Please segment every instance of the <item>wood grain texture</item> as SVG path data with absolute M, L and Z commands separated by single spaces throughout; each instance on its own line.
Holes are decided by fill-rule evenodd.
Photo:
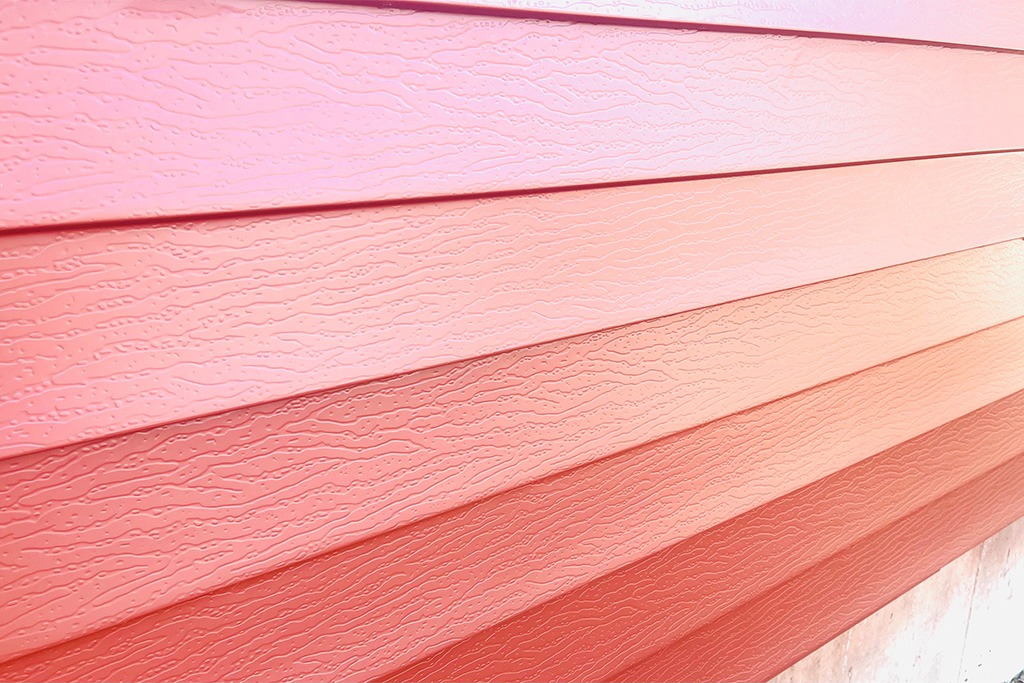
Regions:
M 8 655 L 49 644 L 415 521 L 915 351 L 1021 312 L 1024 301 L 1009 269 L 1024 251 L 1024 243 L 1016 242 L 751 299 L 611 331 L 321 394 L 132 433 L 122 437 L 0 461 L 0 481 L 12 504 L 0 517 L 12 540 L 1 550 L 11 570 L 2 650 Z M 927 356 L 945 372 L 927 383 L 928 365 L 909 361 L 912 382 L 924 382 L 936 395 L 907 401 L 910 418 L 891 433 L 907 436 L 930 419 L 955 417 L 968 403 L 989 401 L 1019 388 L 1019 362 L 1005 356 L 1005 342 L 1020 337 L 1018 322 L 962 342 L 970 353 L 993 361 L 985 371 L 975 370 L 955 348 Z M 928 401 L 935 403 L 933 417 L 920 413 Z
M 395 199 L 623 181 L 1024 147 L 1024 58 L 1014 54 L 859 41 L 716 32 L 375 9 L 300 2 L 101 0 L 20 2 L 5 0 L 0 7 L 4 38 L 0 52 L 0 226 L 21 226 Z
M 442 5 L 455 7 L 563 13 L 582 18 L 589 17 L 727 26 L 791 32 L 829 33 L 846 36 L 863 36 L 994 47 L 1021 50 L 1024 46 L 1024 6 L 1015 0 L 981 0 L 965 5 L 957 0 L 918 0 L 914 2 L 892 2 L 888 0 L 863 0 L 853 3 L 840 0 L 668 0 L 449 0 Z M 443 3 L 411 2 L 426 7 Z
M 570 521 L 543 509 L 500 507 L 501 521 L 496 527 L 493 514 L 475 525 L 471 512 L 453 512 L 455 523 L 462 522 L 462 536 L 434 536 L 427 526 L 392 535 L 362 557 L 351 554 L 342 563 L 326 556 L 141 618 L 127 624 L 0 665 L 4 680 L 364 680 L 384 672 L 373 645 L 406 654 L 434 636 L 435 628 L 450 629 L 473 617 L 449 596 L 474 585 L 498 583 L 504 574 L 525 563 L 530 570 L 517 581 L 521 589 L 546 580 L 548 567 L 537 557 L 515 558 L 516 540 L 534 544 L 545 532 L 558 534 L 563 524 L 592 525 L 606 521 L 589 509 Z M 1015 426 L 1024 410 L 1024 393 L 1012 397 L 725 523 L 589 586 L 589 599 L 574 591 L 575 602 L 558 611 L 562 622 L 575 621 L 577 650 L 563 642 L 554 657 L 609 663 L 644 653 L 625 650 L 643 629 L 642 644 L 651 650 L 678 637 L 680 625 L 689 620 L 691 629 L 770 589 L 885 524 L 928 503 L 960 484 L 1024 451 L 1024 436 Z M 396 680 L 477 679 L 481 672 L 450 670 L 439 676 L 422 666 L 394 674 Z M 490 660 L 492 667 L 511 673 L 504 680 L 538 680 L 515 670 L 516 648 Z M 461 573 L 438 571 L 423 564 L 429 550 L 465 564 Z M 501 526 L 514 525 L 519 514 L 534 517 L 517 535 L 498 543 Z M 527 613 L 548 643 L 560 635 L 557 623 L 536 623 L 536 613 Z M 610 644 L 579 630 L 616 628 L 624 632 Z M 474 566 L 488 546 L 507 557 Z M 561 551 L 586 563 L 579 545 L 566 543 Z M 435 618 L 410 624 L 414 611 L 434 610 Z M 421 580 L 431 583 L 417 596 L 407 590 Z M 663 621 L 661 630 L 650 631 L 654 619 Z M 514 638 L 497 641 L 499 648 L 516 642 Z M 587 675 L 566 680 L 595 680 Z M 389 621 L 398 632 L 382 628 Z M 484 598 L 477 609 L 490 608 Z
M 1024 154 L 998 154 L 549 194 L 261 218 L 236 218 L 141 227 L 0 236 L 0 399 L 8 408 L 0 420 L 0 457 L 17 454 L 496 352 L 1024 236 Z
M 601 578 L 386 677 L 392 681 L 554 680 L 559 681 L 605 680 L 615 672 L 804 572 L 874 531 L 922 507 L 1024 451 L 1024 437 L 1017 426 L 1024 411 L 1024 394 L 1017 394 L 754 509 L 632 565 Z M 721 680 L 717 675 L 692 675 L 687 667 L 652 672 L 631 670 L 625 680 Z M 769 613 L 745 622 L 745 628 L 776 633 L 786 626 Z M 727 639 L 714 648 L 712 661 L 729 659 Z
M 943 566 L 1024 515 L 1024 499 L 1019 495 L 1024 485 L 1024 458 L 1019 457 L 850 547 L 660 653 L 608 680 L 695 680 L 740 681 L 767 680 L 832 637 L 859 622 L 939 570 Z M 771 628 L 751 629 L 750 623 L 772 624 Z

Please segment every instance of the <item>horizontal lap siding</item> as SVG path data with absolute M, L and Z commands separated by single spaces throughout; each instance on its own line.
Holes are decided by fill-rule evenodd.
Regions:
M 1021 9 L 995 0 L 980 5 L 954 38 L 944 2 L 820 17 L 795 0 L 770 17 L 761 1 L 681 6 L 638 0 L 588 10 L 585 2 L 545 0 L 528 12 L 608 13 L 613 18 L 503 16 L 505 0 L 456 3 L 431 12 L 292 2 L 162 5 L 143 2 L 0 3 L 0 326 L 0 603 L 0 678 L 15 680 L 563 680 L 768 677 L 1024 511 L 1011 492 L 1024 478 L 1024 240 L 1024 136 L 1024 54 L 912 44 L 677 28 L 641 20 L 722 23 L 730 11 L 742 25 L 1008 47 L 1020 39 L 1006 19 Z
M 1016 0 L 979 0 L 965 7 L 961 0 L 929 0 L 910 2 L 893 2 L 889 0 L 864 0 L 854 3 L 837 0 L 690 0 L 683 2 L 675 0 L 527 0 L 449 0 L 444 3 L 414 0 L 403 5 L 433 8 L 489 9 L 529 14 L 556 13 L 600 20 L 679 22 L 726 29 L 733 27 L 814 33 L 821 32 L 842 35 L 912 40 L 1024 50 L 1024 6 Z
M 997 154 L 594 190 L 283 216 L 0 236 L 0 398 L 10 409 L 0 420 L 0 458 L 500 351 L 1020 237 L 1024 204 L 1024 154 Z M 1020 268 L 978 263 L 972 269 Z
M 6 39 L 0 48 L 0 159 L 0 226 L 19 226 L 380 200 L 624 181 L 1024 147 L 1024 61 L 1016 54 L 872 42 L 521 19 L 347 7 L 329 3 L 223 1 L 189 6 L 95 0 L 20 3 L 7 0 L 0 9 Z
M 8 655 L 47 644 L 414 521 L 804 389 L 1024 315 L 1024 242 L 1017 241 L 842 279 L 331 392 L 238 411 L 0 462 L 0 480 L 14 499 L 26 501 L 0 511 L 0 521 L 15 534 L 3 555 L 14 568 L 2 646 Z M 1007 358 L 975 377 L 957 372 L 957 351 L 941 351 L 935 362 L 948 369 L 946 391 L 974 392 L 983 403 L 1018 389 L 1019 367 Z M 972 354 L 991 347 L 999 360 L 1000 340 L 1020 335 L 1020 324 L 1012 323 L 977 338 Z M 958 414 L 952 402 L 942 415 L 950 420 Z M 45 550 L 55 545 L 66 549 L 58 556 Z
M 535 544 L 560 531 L 565 514 L 551 485 L 546 509 L 542 490 L 523 499 L 536 509 L 493 501 L 489 515 L 505 521 L 473 520 L 474 511 L 457 511 L 437 524 L 462 528 L 462 535 L 434 535 L 431 525 L 421 525 L 344 555 L 321 558 L 2 666 L 0 674 L 12 680 L 200 680 L 365 679 L 388 672 L 431 640 L 470 635 L 481 627 L 481 615 L 500 618 L 492 612 L 493 596 L 480 596 L 475 617 L 450 595 L 495 583 L 526 561 L 533 576 L 547 578 L 548 564 L 519 551 L 518 543 Z M 1024 410 L 1024 394 L 1019 393 L 766 504 L 569 593 L 522 616 L 471 642 L 392 676 L 397 680 L 597 680 L 823 561 L 858 540 L 1024 452 L 1024 435 L 1017 427 Z M 516 670 L 519 643 L 526 661 L 546 658 L 546 671 Z M 606 522 L 593 512 L 574 521 L 581 527 Z M 589 546 L 566 543 L 564 537 L 555 540 L 569 556 Z M 488 548 L 500 555 L 488 563 L 479 559 Z M 525 516 L 519 529 L 502 538 L 502 532 Z M 521 589 L 538 585 L 524 577 L 517 580 Z M 434 614 L 433 618 L 416 622 L 416 612 Z M 750 626 L 774 627 L 769 618 Z M 417 581 L 427 583 L 417 597 Z
M 683 679 L 727 681 L 766 680 L 882 607 L 959 556 L 1024 515 L 1024 501 L 1019 494 L 1024 484 L 1024 458 L 1019 457 L 841 552 L 834 557 L 738 609 L 694 635 L 609 679 L 622 681 Z M 772 624 L 770 628 L 752 629 L 750 623 Z
M 941 498 L 963 484 L 1024 453 L 1024 437 L 1017 425 L 1024 414 L 1024 393 L 1003 400 L 757 508 L 624 569 L 578 589 L 390 677 L 395 680 L 606 680 L 616 671 L 808 570 L 870 533 Z M 627 680 L 720 680 L 717 675 L 693 672 L 684 660 L 676 660 L 677 668 L 626 676 Z M 769 613 L 746 623 L 744 629 L 784 634 L 787 624 Z M 730 660 L 729 641 L 721 642 L 710 661 L 720 666 Z M 1019 514 L 1024 513 L 1024 501 L 1015 504 Z

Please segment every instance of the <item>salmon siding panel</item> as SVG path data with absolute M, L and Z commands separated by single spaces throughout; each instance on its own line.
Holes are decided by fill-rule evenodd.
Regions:
M 0 349 L 0 399 L 13 408 L 0 419 L 0 457 L 390 375 L 916 260 L 1018 237 L 1024 207 L 1024 154 L 999 154 L 559 193 L 320 213 L 74 231 L 0 235 L 0 324 L 7 341 Z M 1022 271 L 1010 263 L 1024 244 L 1001 246 L 1004 262 L 955 265 L 962 275 L 977 269 L 998 276 Z
M 601 680 L 627 661 L 663 645 L 822 561 L 865 535 L 923 507 L 1024 452 L 1024 434 L 1016 427 L 1024 405 L 1024 394 L 1018 394 L 740 516 L 554 601 L 538 625 L 535 612 L 524 614 L 517 625 L 550 646 L 548 667 L 573 661 L 583 669 L 534 677 L 531 671 L 517 671 L 516 629 L 506 625 L 476 669 L 459 661 L 435 674 L 436 660 L 393 674 L 393 680 Z M 423 581 L 434 581 L 434 590 L 415 591 L 424 560 L 438 554 L 457 565 L 467 550 L 501 549 L 510 542 L 543 536 L 555 518 L 542 506 L 522 535 L 500 539 L 500 531 L 528 509 L 515 505 L 502 509 L 504 523 L 474 525 L 471 513 L 452 512 L 453 523 L 467 522 L 459 539 L 432 535 L 429 526 L 413 528 L 337 557 L 326 556 L 270 575 L 0 667 L 0 675 L 9 680 L 197 680 L 366 679 L 384 674 L 415 654 L 416 645 L 437 635 L 434 628 L 476 630 L 494 603 L 484 595 L 475 607 L 438 598 L 437 589 L 491 585 L 523 559 L 514 552 L 488 566 L 470 562 L 464 573 L 426 570 Z M 768 617 L 748 625 L 757 630 L 785 627 Z M 550 615 L 559 614 L 575 629 L 554 630 Z M 436 616 L 416 622 L 409 610 L 432 609 Z M 608 628 L 621 634 L 611 640 L 585 639 Z M 531 566 L 534 575 L 545 576 L 546 563 Z M 463 648 L 471 652 L 487 640 L 486 635 Z M 603 517 L 591 515 L 584 523 L 604 523 Z M 574 630 L 576 640 L 560 638 L 566 630 Z M 529 643 L 522 656 L 537 657 Z M 571 555 L 577 546 L 566 544 L 563 550 Z
M 399 10 L 330 2 L 0 2 L 0 472 L 0 680 L 58 681 L 495 680 L 747 680 L 769 677 L 1024 513 L 1017 492 L 1024 478 L 1024 250 L 1024 64 L 1017 3 L 984 0 L 967 16 L 944 0 L 818 12 L 807 3 L 538 0 L 528 10 L 504 0 L 402 3 Z
M 1015 425 L 1024 407 L 1024 394 L 1018 394 L 779 498 L 495 627 L 393 675 L 391 680 L 607 680 L 626 664 L 646 659 L 661 660 L 660 649 L 702 626 L 721 619 L 753 598 L 832 563 L 834 554 L 992 470 L 1024 454 L 1024 439 Z M 721 680 L 717 675 L 697 668 L 728 665 L 731 641 L 723 640 L 718 655 L 708 662 L 676 660 L 676 671 L 649 672 L 624 680 Z M 789 625 L 772 614 L 762 614 L 739 627 L 741 631 L 785 635 Z M 848 609 L 848 604 L 838 601 L 826 605 L 832 609 Z M 1024 513 L 1024 503 L 1016 502 L 1017 515 Z M 800 611 L 798 593 L 789 598 Z M 766 673 L 752 671 L 750 681 Z M 903 560 L 913 564 L 912 552 Z
M 949 562 L 1024 515 L 1024 502 L 1018 494 L 1024 484 L 1024 458 L 1019 457 L 846 549 L 802 575 L 761 596 L 705 628 L 609 679 L 621 681 L 674 679 L 681 670 L 692 680 L 740 681 L 766 680 L 829 640 L 823 634 L 839 634 L 910 589 Z M 749 629 L 749 623 L 761 621 L 773 624 L 772 629 Z

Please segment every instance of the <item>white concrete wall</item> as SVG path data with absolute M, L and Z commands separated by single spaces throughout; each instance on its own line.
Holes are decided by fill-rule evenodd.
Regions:
M 772 683 L 866 682 L 1005 683 L 1024 668 L 1024 520 L 1020 520 L 951 563 L 920 585 L 780 674 Z

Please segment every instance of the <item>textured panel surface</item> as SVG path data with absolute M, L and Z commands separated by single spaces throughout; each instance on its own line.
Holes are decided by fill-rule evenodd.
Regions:
M 695 628 L 809 568 L 881 526 L 895 520 L 1024 451 L 1024 435 L 1015 427 L 1024 409 L 1024 393 L 1016 395 L 752 511 L 567 596 L 576 600 L 556 611 L 555 623 L 540 623 L 549 652 L 560 626 L 575 619 L 577 645 L 587 645 L 574 659 L 617 665 Z M 459 542 L 430 536 L 427 530 L 412 530 L 382 542 L 384 557 L 368 558 L 371 568 L 353 557 L 347 572 L 330 572 L 329 560 L 319 559 L 136 620 L 125 625 L 1 665 L 0 673 L 5 679 L 88 680 L 314 680 L 365 679 L 375 672 L 358 667 L 369 658 L 367 641 L 386 647 L 397 635 L 374 628 L 374 620 L 341 627 L 376 600 L 380 619 L 406 624 L 405 601 L 439 607 L 438 617 L 407 632 L 398 649 L 409 651 L 419 639 L 430 638 L 435 627 L 456 625 L 467 615 L 430 590 L 413 600 L 403 590 L 423 567 L 412 547 L 433 544 L 436 551 L 460 554 Z M 477 582 L 490 580 L 517 562 L 507 559 L 493 568 L 469 567 Z M 463 548 L 489 544 L 472 524 L 461 538 Z M 394 675 L 399 680 L 432 679 L 430 669 L 419 668 Z M 515 667 L 514 653 L 498 652 L 492 667 Z M 458 668 L 439 677 L 480 679 L 481 672 L 459 672 Z M 539 518 L 522 538 L 533 539 L 545 532 Z M 621 631 L 614 641 L 601 643 L 600 629 Z M 549 527 L 558 530 L 561 515 L 546 516 Z M 537 581 L 545 578 L 543 563 L 532 570 Z M 575 650 L 562 643 L 558 656 L 565 658 Z M 453 577 L 438 574 L 434 580 L 448 586 Z M 769 627 L 774 622 L 764 618 L 750 627 Z M 516 641 L 508 637 L 498 640 L 500 648 Z M 596 671 L 570 680 L 592 680 Z M 578 553 L 580 546 L 570 545 L 563 552 Z M 536 619 L 536 610 L 523 616 Z
M 0 236 L 0 398 L 10 409 L 0 420 L 0 456 L 29 451 L 509 349 L 1024 236 L 1024 154 L 997 154 L 572 192 L 263 218 L 242 218 L 119 229 Z
M 1016 426 L 1024 413 L 1024 393 L 1010 397 L 749 512 L 635 564 L 575 590 L 392 675 L 390 680 L 603 680 L 618 669 L 675 640 L 814 565 L 863 536 L 940 497 L 947 492 L 1024 451 L 1024 436 Z M 716 676 L 689 676 L 685 668 L 667 676 L 639 677 L 633 680 L 718 680 Z M 777 630 L 785 625 L 765 616 L 746 625 L 753 630 Z M 720 650 L 717 656 L 728 659 L 728 652 Z
M 621 681 L 656 680 L 692 680 L 739 681 L 766 680 L 818 646 L 874 612 L 974 546 L 1024 515 L 1024 499 L 1018 494 L 1024 487 L 1024 456 L 1018 458 L 852 546 L 805 573 L 767 593 L 675 645 L 609 679 Z M 750 623 L 773 623 L 775 628 L 751 629 Z
M 354 605 L 332 629 L 363 633 L 366 639 L 346 652 L 350 668 L 333 672 L 344 677 L 418 651 L 494 621 L 645 555 L 1016 391 L 1024 389 L 1024 358 L 1017 349 L 1024 334 L 1024 318 L 760 407 L 497 496 L 479 504 L 369 542 L 316 565 L 315 580 L 330 576 L 333 586 L 380 584 L 377 594 L 348 596 Z M 15 503 L 0 512 L 0 526 L 10 537 L 0 556 L 9 567 L 5 589 L 10 597 L 0 640 L 5 656 L 59 641 L 302 557 L 355 535 L 343 525 L 354 523 L 342 468 L 321 450 L 219 451 L 209 442 L 202 454 L 184 437 L 179 448 L 168 448 L 166 438 L 113 443 L 104 448 L 30 456 L 0 464 L 0 486 Z M 296 592 L 282 579 L 269 594 L 275 601 Z M 416 581 L 401 582 L 409 564 L 418 568 Z M 452 609 L 464 614 L 455 625 L 445 623 Z M 591 458 L 603 456 L 602 443 L 593 440 Z M 528 578 L 542 568 L 547 580 L 534 584 Z M 566 431 L 563 440 L 581 437 L 582 429 Z M 560 520 L 560 528 L 542 531 L 552 518 Z M 347 591 L 329 593 L 339 605 Z M 423 543 L 394 541 L 407 536 L 423 539 Z M 486 583 L 473 583 L 482 573 L 490 577 Z
M 1024 147 L 1024 58 L 1016 54 L 858 41 L 488 17 L 347 7 L 326 3 L 231 0 L 164 3 L 145 0 L 18 1 L 0 3 L 4 39 L 0 50 L 0 227 L 444 195 L 607 182 Z
M 916 0 L 912 2 L 896 2 L 888 0 L 738 0 L 449 0 L 444 4 L 466 7 L 553 12 L 602 18 L 634 19 L 745 27 L 800 32 L 824 32 L 843 35 L 869 36 L 1018 49 L 1024 49 L 1024 5 L 1017 0 L 976 0 L 967 6 L 960 0 Z M 408 4 L 430 6 L 429 2 Z

